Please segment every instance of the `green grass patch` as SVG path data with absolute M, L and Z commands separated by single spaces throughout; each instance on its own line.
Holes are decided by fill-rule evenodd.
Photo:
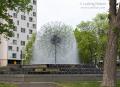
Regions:
M 61 87 L 100 87 L 101 83 L 100 81 L 81 81 L 79 82 L 58 82 L 58 85 Z M 117 82 L 117 87 L 120 87 L 120 81 Z
M 16 85 L 7 83 L 0 83 L 0 87 L 18 87 Z

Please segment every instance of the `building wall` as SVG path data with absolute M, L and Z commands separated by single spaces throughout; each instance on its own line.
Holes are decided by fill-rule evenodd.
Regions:
M 5 38 L 1 36 L 0 41 L 1 45 L 0 43 L 0 65 L 2 66 L 6 66 L 7 64 L 7 55 L 8 57 L 7 52 L 7 39 L 5 39 Z
M 1 44 L 1 46 L 0 47 L 3 47 L 3 49 L 2 48 L 0 48 L 1 54 L 2 54 L 2 50 L 4 53 L 3 56 L 2 55 L 0 55 L 1 58 L 4 59 L 7 57 L 7 61 L 6 62 L 7 64 L 5 64 L 6 65 L 9 63 L 9 64 L 16 64 L 16 63 L 18 64 L 18 63 L 21 63 L 21 61 L 23 57 L 22 56 L 24 52 L 25 45 L 27 44 L 27 42 L 30 38 L 32 36 L 32 33 L 36 32 L 36 28 L 37 28 L 37 3 L 36 3 L 37 0 L 31 0 L 31 2 L 30 5 L 32 5 L 33 8 L 33 10 L 28 13 L 28 12 L 26 12 L 24 13 L 24 12 L 19 12 L 19 13 L 16 13 L 15 11 L 12 11 L 10 10 L 8 12 L 12 16 L 13 22 L 15 25 L 16 26 L 16 29 L 12 31 L 14 32 L 14 36 L 9 38 L 6 42 L 7 44 L 4 44 L 4 41 L 2 40 L 3 43 Z M 3 58 L 3 56 L 7 55 L 6 57 Z M 4 49 L 4 47 L 8 49 Z M 2 44 L 5 46 L 2 46 Z M 5 52 L 3 50 L 5 50 Z M 3 66 L 4 64 L 2 64 Z

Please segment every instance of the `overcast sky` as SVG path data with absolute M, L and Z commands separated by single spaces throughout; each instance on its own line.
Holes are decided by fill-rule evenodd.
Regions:
M 108 0 L 37 0 L 37 27 L 39 30 L 41 26 L 46 23 L 52 21 L 60 21 L 65 23 L 66 24 L 70 25 L 74 27 L 78 24 L 83 20 L 86 21 L 86 20 L 90 20 L 98 13 L 104 12 L 108 12 Z

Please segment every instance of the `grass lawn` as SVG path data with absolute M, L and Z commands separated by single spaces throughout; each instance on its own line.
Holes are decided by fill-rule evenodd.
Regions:
M 18 87 L 16 85 L 7 83 L 0 83 L 0 87 Z
M 80 82 L 58 82 L 58 85 L 61 87 L 100 87 L 101 82 L 93 81 L 82 81 Z M 120 87 L 120 80 L 117 85 L 117 87 Z

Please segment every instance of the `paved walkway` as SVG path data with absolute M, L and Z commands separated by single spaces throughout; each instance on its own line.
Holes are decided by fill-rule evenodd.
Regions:
M 55 83 L 51 82 L 47 83 L 49 82 L 45 83 L 47 82 L 29 82 L 25 83 L 14 83 L 19 86 L 17 87 L 58 87 Z

